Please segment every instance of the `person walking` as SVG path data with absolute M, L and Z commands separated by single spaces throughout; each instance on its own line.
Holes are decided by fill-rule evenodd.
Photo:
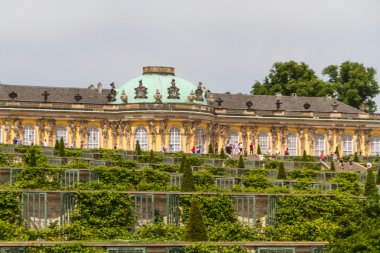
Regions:
M 349 158 L 349 162 L 348 160 L 349 164 L 349 170 L 352 170 L 353 160 L 351 156 Z
M 250 155 L 254 155 L 253 154 L 254 147 L 252 142 L 249 147 L 250 149 Z

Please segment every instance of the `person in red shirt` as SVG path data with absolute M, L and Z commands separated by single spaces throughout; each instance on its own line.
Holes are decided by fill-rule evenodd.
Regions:
M 191 150 L 194 155 L 196 148 L 194 145 Z

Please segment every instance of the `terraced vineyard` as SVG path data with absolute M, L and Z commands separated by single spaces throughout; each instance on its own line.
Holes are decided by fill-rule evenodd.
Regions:
M 352 219 L 359 223 L 367 234 L 364 250 L 376 250 L 379 245 L 372 236 L 379 232 L 379 228 L 369 228 L 362 225 L 375 226 L 371 219 L 379 215 L 378 198 L 373 190 L 368 192 L 367 172 L 363 170 L 345 171 L 332 171 L 319 162 L 304 162 L 297 158 L 290 160 L 255 160 L 254 156 L 244 160 L 244 168 L 238 168 L 237 159 L 219 159 L 216 155 L 184 155 L 180 153 L 163 154 L 150 152 L 139 155 L 131 152 L 108 150 L 84 150 L 66 149 L 63 156 L 58 156 L 57 150 L 34 147 L 2 146 L 0 158 L 0 241 L 1 252 L 124 252 L 132 253 L 159 252 L 253 252 L 327 252 L 328 248 L 339 251 L 349 246 L 341 242 L 349 239 L 352 243 L 360 230 L 352 231 L 347 224 Z M 207 235 L 207 243 L 196 244 L 188 237 L 194 202 L 199 203 L 201 216 Z M 366 220 L 355 220 L 369 209 L 373 210 Z M 368 173 L 370 180 L 379 173 L 375 162 L 373 172 Z M 279 172 L 281 163 L 285 164 L 285 173 Z M 194 187 L 185 189 L 183 185 L 190 183 Z

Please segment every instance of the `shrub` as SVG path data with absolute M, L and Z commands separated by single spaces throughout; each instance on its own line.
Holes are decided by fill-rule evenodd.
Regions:
M 376 180 L 376 184 L 379 185 L 380 185 L 380 168 L 377 172 Z
M 367 173 L 367 177 L 365 185 L 364 194 L 366 196 L 376 196 L 378 191 L 376 185 L 375 181 L 375 177 L 373 173 L 372 169 L 368 169 Z
M 195 200 L 191 202 L 191 207 L 188 221 L 186 225 L 186 240 L 191 241 L 207 241 L 208 239 L 207 233 L 200 208 L 199 201 Z
M 212 145 L 210 142 L 208 149 L 208 154 L 214 154 L 214 150 Z
M 186 158 L 187 162 L 188 160 L 190 164 L 192 166 L 202 166 L 204 164 L 204 160 L 196 156 L 190 156 Z
M 183 153 L 182 157 L 179 170 L 179 173 L 184 173 L 186 160 L 186 155 L 184 154 Z
M 181 189 L 182 192 L 191 192 L 195 191 L 195 187 L 193 174 L 191 166 L 189 161 L 187 160 L 186 159 L 182 182 Z
M 47 164 L 47 157 L 46 157 L 42 155 L 41 154 L 38 148 L 34 146 L 32 146 L 26 153 L 24 157 L 24 160 L 25 164 L 31 167 L 40 166 L 46 166 Z
M 244 168 L 245 167 L 244 162 L 242 155 L 240 155 L 238 163 L 238 168 Z
M 286 174 L 284 166 L 285 165 L 281 162 L 279 165 L 279 169 L 277 177 L 277 179 L 284 179 L 285 181 L 286 177 Z
M 220 152 L 219 157 L 221 159 L 226 159 L 227 157 L 225 153 L 224 148 L 222 148 Z
M 56 139 L 54 149 L 57 151 L 59 151 L 59 141 L 60 140 Z
M 142 153 L 141 146 L 140 148 L 139 140 L 136 141 L 135 151 L 137 155 L 141 155 Z
M 341 157 L 340 156 L 339 152 L 339 148 L 340 147 L 336 146 L 335 155 L 336 153 L 337 158 Z
M 357 152 L 355 152 L 353 162 L 355 162 L 359 163 L 359 158 Z
M 330 171 L 335 171 L 336 169 L 335 170 L 335 165 L 333 160 L 331 160 L 330 165 Z
M 228 158 L 228 159 L 224 161 L 225 168 L 226 167 L 237 167 L 238 163 L 238 161 L 233 159 Z
M 261 151 L 260 145 L 258 143 L 257 149 L 257 153 L 258 155 L 262 154 Z
M 64 142 L 62 136 L 59 143 L 59 155 L 60 157 L 64 157 L 65 155 L 65 147 Z

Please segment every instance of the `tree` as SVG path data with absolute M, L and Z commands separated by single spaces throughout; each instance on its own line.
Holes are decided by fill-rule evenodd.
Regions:
M 244 168 L 245 167 L 244 162 L 242 155 L 240 155 L 239 158 L 238 164 L 238 168 Z
M 212 145 L 210 142 L 208 150 L 208 154 L 214 154 L 214 150 Z
M 65 155 L 65 146 L 62 136 L 59 143 L 59 148 L 58 152 L 59 150 L 59 155 L 60 157 L 64 157 Z
M 200 207 L 199 201 L 195 200 L 191 202 L 191 207 L 188 221 L 186 225 L 186 240 L 189 241 L 207 241 L 208 237 L 205 225 L 203 219 Z
M 376 185 L 380 185 L 380 168 L 377 172 L 376 181 Z
M 184 153 L 182 156 L 180 167 L 179 169 L 179 173 L 184 173 L 185 168 L 186 156 Z
M 257 154 L 260 155 L 262 154 L 261 151 L 260 145 L 258 143 L 257 150 Z
M 252 88 L 251 93 L 255 95 L 272 95 L 279 92 L 283 95 L 290 96 L 293 92 L 300 96 L 324 96 L 327 94 L 332 94 L 334 91 L 334 86 L 330 83 L 325 83 L 316 76 L 314 71 L 304 62 L 298 63 L 294 61 L 290 61 L 286 62 L 278 62 L 274 63 L 270 71 L 269 75 L 265 78 L 263 83 L 256 81 Z
M 340 156 L 339 152 L 339 148 L 340 147 L 336 146 L 335 155 L 336 153 L 337 158 L 341 157 Z
M 375 177 L 371 168 L 369 168 L 367 172 L 367 177 L 365 185 L 364 194 L 366 196 L 376 196 L 378 192 L 375 181 Z
M 219 156 L 220 159 L 226 159 L 227 157 L 225 153 L 224 148 L 222 148 L 220 153 Z
M 149 163 L 155 163 L 156 160 L 155 159 L 154 153 L 152 149 L 151 150 L 149 154 L 149 158 L 148 159 Z
M 284 163 L 282 162 L 280 163 L 279 164 L 279 169 L 277 177 L 277 179 L 281 179 L 286 180 L 286 174 L 284 166 Z
M 330 65 L 323 69 L 322 74 L 329 78 L 328 82 L 335 86 L 338 95 L 338 99 L 343 102 L 360 110 L 364 106 L 366 112 L 375 112 L 377 108 L 374 99 L 380 92 L 378 84 L 376 80 L 376 70 L 372 67 L 366 67 L 362 64 L 355 62 L 345 61 L 340 66 L 334 65 Z
M 59 151 L 59 141 L 60 140 L 56 139 L 54 149 L 57 151 Z
M 353 162 L 359 163 L 359 158 L 357 152 L 355 152 Z
M 136 143 L 135 150 L 137 155 L 141 155 L 142 153 L 141 146 L 140 148 L 139 140 L 137 140 Z
M 194 179 L 191 166 L 189 160 L 187 160 L 185 161 L 185 165 L 182 182 L 181 189 L 182 192 L 191 192 L 195 191 L 195 186 Z
M 336 169 L 335 170 L 335 165 L 333 160 L 331 160 L 330 165 L 330 169 L 331 171 L 335 171 Z
M 302 161 L 308 161 L 308 157 L 305 149 L 303 152 Z

